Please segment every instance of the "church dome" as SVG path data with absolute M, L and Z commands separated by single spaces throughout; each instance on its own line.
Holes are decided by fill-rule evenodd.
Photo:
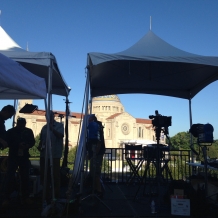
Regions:
M 120 102 L 120 100 L 118 96 L 116 95 L 104 95 L 106 96 L 101 96 L 95 97 L 91 100 L 93 101 L 111 101 Z

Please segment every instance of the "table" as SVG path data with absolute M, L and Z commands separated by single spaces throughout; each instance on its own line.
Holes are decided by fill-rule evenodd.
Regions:
M 197 167 L 196 168 L 198 167 L 201 168 L 205 168 L 205 165 L 200 163 L 193 163 L 187 162 L 188 165 L 193 167 Z M 207 169 L 214 170 L 218 170 L 218 168 L 213 167 L 207 164 Z

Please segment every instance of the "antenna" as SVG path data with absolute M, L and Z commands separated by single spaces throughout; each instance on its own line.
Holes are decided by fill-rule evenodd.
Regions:
M 152 23 L 152 17 L 150 15 L 150 29 L 151 31 Z
M 27 44 L 26 50 L 29 51 L 28 45 L 28 41 Z
M 1 9 L 0 11 L 0 27 L 1 25 Z

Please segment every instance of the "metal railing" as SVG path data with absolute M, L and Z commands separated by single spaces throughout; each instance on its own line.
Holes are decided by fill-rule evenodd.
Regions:
M 102 180 L 109 182 L 118 182 L 120 183 L 128 181 L 129 178 L 132 173 L 132 171 L 128 164 L 126 160 L 127 155 L 132 155 L 126 152 L 124 148 L 107 148 L 104 157 L 102 167 Z M 191 175 L 191 167 L 186 163 L 190 162 L 191 154 L 191 150 L 172 150 L 170 151 L 163 151 L 161 158 L 160 165 L 162 169 L 161 174 L 164 180 L 169 180 L 173 177 L 173 180 L 184 180 Z M 144 159 L 143 163 L 138 172 L 142 179 L 146 169 L 147 178 L 154 178 L 156 175 L 157 161 L 151 158 L 147 159 L 144 157 L 143 150 L 141 151 L 135 151 L 133 161 L 135 162 L 132 164 L 137 164 L 140 158 L 144 158 Z M 172 176 L 170 179 L 169 172 Z M 162 167 L 165 165 L 166 167 Z M 146 165 L 149 164 L 149 166 Z M 150 165 L 149 163 L 150 160 Z

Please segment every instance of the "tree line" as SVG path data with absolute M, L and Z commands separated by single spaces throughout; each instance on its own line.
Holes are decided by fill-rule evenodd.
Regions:
M 174 136 L 170 138 L 171 145 L 171 149 L 174 150 L 190 150 L 191 135 L 188 131 L 186 132 L 180 132 L 178 133 Z M 218 140 L 214 140 L 214 144 L 213 142 L 210 146 L 207 146 L 208 150 L 208 156 L 211 158 L 218 158 Z M 197 142 L 197 138 L 196 138 L 192 136 L 193 143 L 193 147 L 196 152 L 201 154 L 201 148 L 198 144 Z M 169 140 L 168 139 L 166 143 L 169 144 Z
M 190 150 L 190 143 L 191 137 L 189 132 L 187 131 L 188 132 L 183 131 L 185 132 L 180 132 L 178 133 L 174 136 L 170 138 L 170 142 L 169 142 L 168 138 L 166 142 L 167 144 L 171 143 L 171 150 Z M 211 158 L 218 158 L 218 140 L 214 140 L 214 143 L 210 146 L 206 147 L 208 148 L 208 156 Z M 40 153 L 37 148 L 39 144 L 39 141 L 40 137 L 38 134 L 35 138 L 35 144 L 29 151 L 31 157 L 39 157 L 40 155 Z M 68 155 L 68 161 L 71 166 L 74 161 L 77 147 L 75 147 L 71 148 Z M 201 149 L 197 143 L 197 138 L 194 137 L 192 138 L 193 142 L 193 146 L 196 152 L 199 153 L 199 156 L 203 155 L 202 154 Z M 8 154 L 8 148 L 5 149 L 0 151 L 0 155 L 3 156 L 7 156 Z

